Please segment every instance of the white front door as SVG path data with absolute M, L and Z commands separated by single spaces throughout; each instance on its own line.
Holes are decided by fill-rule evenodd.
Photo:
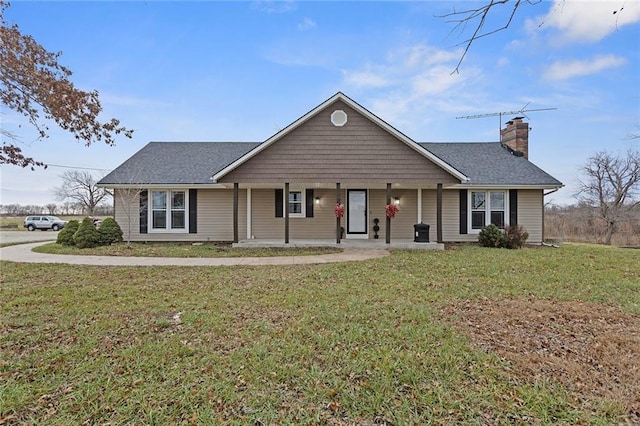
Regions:
M 363 190 L 347 189 L 347 236 L 362 237 L 366 237 L 368 232 L 367 221 L 367 190 Z

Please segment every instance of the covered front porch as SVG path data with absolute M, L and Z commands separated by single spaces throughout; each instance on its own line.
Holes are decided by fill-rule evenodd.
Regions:
M 306 247 L 334 247 L 344 249 L 374 249 L 378 250 L 383 249 L 401 249 L 424 250 L 444 250 L 445 247 L 443 243 L 431 242 L 415 242 L 412 240 L 394 240 L 387 244 L 385 240 L 363 239 L 342 239 L 338 244 L 336 240 L 322 239 L 293 239 L 286 243 L 281 239 L 246 239 L 233 243 L 233 248 L 282 248 L 291 247 L 295 248 Z
M 406 184 L 388 183 L 384 184 L 356 183 L 328 185 L 324 183 L 291 184 L 286 183 L 280 185 L 272 183 L 232 184 L 233 194 L 233 242 L 242 245 L 279 246 L 308 245 L 321 246 L 350 244 L 357 248 L 361 243 L 366 247 L 388 247 L 393 243 L 399 247 L 420 248 L 420 249 L 437 247 L 428 243 L 443 243 L 443 183 Z M 420 235 L 419 242 L 414 241 L 414 227 L 418 224 L 426 226 L 426 243 L 424 234 Z M 399 208 L 397 215 L 388 215 L 389 207 Z

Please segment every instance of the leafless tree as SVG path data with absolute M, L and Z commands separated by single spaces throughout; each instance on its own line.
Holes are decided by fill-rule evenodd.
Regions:
M 46 204 L 45 207 L 50 215 L 55 215 L 58 207 L 55 203 L 48 203 L 50 204 Z
M 640 151 L 629 149 L 625 156 L 615 156 L 607 152 L 600 152 L 589 158 L 580 171 L 586 175 L 585 179 L 580 179 L 580 189 L 577 195 L 578 199 L 597 208 L 598 215 L 606 224 L 605 244 L 610 245 L 612 237 L 621 223 L 629 219 L 634 209 L 640 205 Z
M 72 200 L 81 205 L 88 215 L 93 215 L 95 209 L 100 203 L 105 201 L 111 196 L 110 192 L 103 188 L 100 188 L 96 185 L 98 180 L 90 173 L 86 171 L 70 170 L 61 175 L 63 182 L 62 186 L 55 189 L 56 198 L 61 201 L 68 200 Z
M 61 52 L 53 53 L 48 51 L 30 36 L 22 34 L 17 25 L 7 23 L 4 18 L 4 12 L 8 6 L 8 2 L 0 0 L 0 100 L 1 104 L 26 117 L 28 121 L 36 130 L 40 139 L 48 137 L 49 129 L 47 122 L 52 121 L 61 128 L 69 132 L 78 140 L 83 142 L 87 146 L 96 141 L 103 141 L 109 145 L 115 144 L 115 135 L 122 134 L 130 139 L 132 131 L 120 125 L 120 121 L 114 118 L 102 123 L 98 118 L 102 108 L 97 91 L 88 92 L 77 89 L 69 79 L 72 74 L 70 70 L 58 63 Z M 0 128 L 0 135 L 15 143 L 7 143 L 4 139 L 0 153 L 0 164 L 10 164 L 22 167 L 46 166 L 43 162 L 24 155 L 19 147 L 14 144 L 18 141 L 17 135 Z

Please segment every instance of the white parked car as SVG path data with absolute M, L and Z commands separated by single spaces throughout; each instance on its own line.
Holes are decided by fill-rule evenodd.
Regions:
M 67 221 L 64 221 L 59 218 L 55 216 L 41 215 L 33 215 L 25 218 L 24 223 L 24 227 L 30 231 L 34 231 L 35 229 L 46 230 L 50 229 L 54 231 L 57 231 L 63 228 L 67 223 Z

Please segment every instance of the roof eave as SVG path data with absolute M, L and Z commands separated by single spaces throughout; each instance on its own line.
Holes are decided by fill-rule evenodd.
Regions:
M 480 183 L 476 184 L 467 182 L 467 183 L 456 184 L 448 187 L 460 189 L 471 188 L 494 189 L 559 189 L 565 186 L 562 184 L 506 184 L 484 184 Z

